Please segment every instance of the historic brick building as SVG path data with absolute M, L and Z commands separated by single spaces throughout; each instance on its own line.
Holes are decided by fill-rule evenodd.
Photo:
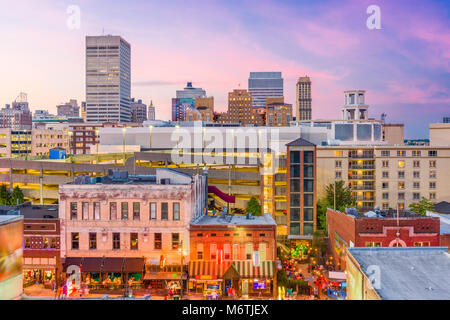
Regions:
M 332 253 L 336 266 L 342 270 L 345 266 L 344 247 L 421 247 L 440 246 L 440 222 L 439 218 L 416 215 L 408 212 L 400 212 L 398 219 L 395 211 L 385 213 L 385 216 L 358 213 L 355 215 L 332 210 L 328 209 L 327 216 L 328 234 Z

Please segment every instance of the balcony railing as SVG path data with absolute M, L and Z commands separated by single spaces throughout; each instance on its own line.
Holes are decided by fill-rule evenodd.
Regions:
M 375 198 L 373 197 L 366 197 L 363 196 L 359 197 L 354 197 L 354 200 L 357 201 L 371 201 L 369 202 L 375 201 Z
M 375 180 L 375 176 L 373 175 L 349 175 L 348 178 L 350 180 Z
M 363 170 L 364 169 L 375 169 L 375 165 L 373 164 L 360 165 L 354 164 L 350 164 L 349 167 L 349 169 Z
M 372 153 L 358 154 L 354 154 L 350 153 L 349 156 L 349 158 L 354 159 L 372 159 L 374 158 L 374 154 Z
M 359 185 L 355 186 L 350 186 L 350 189 L 353 190 L 375 190 L 375 185 Z

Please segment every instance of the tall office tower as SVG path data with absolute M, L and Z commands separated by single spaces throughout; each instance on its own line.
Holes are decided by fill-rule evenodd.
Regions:
M 107 122 L 131 122 L 130 98 L 131 88 L 130 82 L 131 70 L 131 49 L 129 43 L 119 36 L 106 35 L 108 36 L 86 36 L 86 121 L 102 123 Z
M 135 100 L 133 97 L 130 104 L 131 110 L 131 122 L 136 123 L 142 123 L 147 120 L 147 105 L 142 103 L 142 100 L 140 99 L 136 101 Z
M 299 77 L 296 86 L 296 92 L 297 114 L 297 121 L 308 120 L 312 120 L 312 110 L 311 87 L 311 81 L 309 77 L 305 76 L 306 77 Z
M 250 76 L 248 82 L 248 90 L 252 97 L 252 104 L 253 108 L 264 108 L 266 105 L 266 97 L 283 97 L 283 80 L 281 72 L 250 72 Z
M 206 97 L 206 91 L 201 88 L 195 88 L 192 86 L 192 82 L 188 82 L 186 87 L 182 90 L 176 90 L 176 98 L 172 98 L 172 121 L 185 121 L 186 113 L 187 108 L 195 109 L 195 99 L 199 97 Z
M 155 120 L 156 116 L 156 113 L 155 106 L 154 106 L 152 101 L 151 101 L 149 106 L 148 109 L 148 115 L 147 120 Z
M 79 117 L 79 112 L 80 108 L 78 105 L 77 100 L 73 99 L 70 99 L 70 101 L 66 103 L 57 106 L 57 114 L 58 116 L 75 117 Z

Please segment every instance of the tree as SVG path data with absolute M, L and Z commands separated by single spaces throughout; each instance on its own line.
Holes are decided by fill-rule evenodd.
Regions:
M 317 205 L 317 217 L 319 229 L 327 231 L 327 225 L 326 216 L 328 208 L 334 208 L 334 203 L 335 199 L 334 192 L 334 183 L 325 186 L 325 197 L 318 200 Z M 336 181 L 336 209 L 344 213 L 345 208 L 356 206 L 354 200 L 351 194 L 351 190 L 346 186 L 345 187 L 344 181 Z
M 0 187 L 0 205 L 9 205 L 10 203 L 10 197 L 11 197 L 10 193 L 4 184 L 3 183 Z
M 25 202 L 24 195 L 21 189 L 17 186 L 13 189 L 13 191 L 10 197 L 10 205 L 16 205 L 21 204 Z
M 332 208 L 334 208 L 334 201 L 337 201 L 335 206 L 338 211 L 344 212 L 346 208 L 350 207 L 354 207 L 355 203 L 354 199 L 351 193 L 351 190 L 346 186 L 344 181 L 340 180 L 335 183 L 330 184 L 325 187 L 326 194 L 325 198 L 328 205 Z M 334 189 L 336 185 L 336 196 L 334 193 Z
M 250 213 L 255 216 L 261 216 L 261 210 L 262 212 L 261 206 L 259 202 L 255 197 L 251 197 L 251 198 L 247 204 L 246 212 L 249 213 Z
M 417 203 L 411 203 L 409 207 L 409 210 L 413 211 L 414 213 L 422 215 L 426 215 L 426 212 L 429 211 L 433 211 L 434 209 L 434 205 L 431 201 L 424 197 L 422 197 L 422 199 Z

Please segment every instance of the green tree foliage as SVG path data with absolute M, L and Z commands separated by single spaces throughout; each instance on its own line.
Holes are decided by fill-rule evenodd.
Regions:
M 10 197 L 11 199 L 10 193 L 6 187 L 5 185 L 1 185 L 0 188 L 0 205 L 9 205 L 10 203 Z
M 334 203 L 335 199 L 334 190 L 335 184 L 333 183 L 325 186 L 325 196 L 323 199 L 319 199 L 317 203 L 317 211 L 318 225 L 321 230 L 327 230 L 327 225 L 326 218 L 327 208 L 334 208 Z M 336 181 L 336 209 L 342 212 L 345 212 L 345 208 L 353 207 L 355 206 L 355 202 L 351 194 L 351 190 L 346 186 L 344 181 Z
M 428 211 L 432 211 L 434 210 L 434 206 L 432 202 L 426 198 L 424 197 L 422 197 L 422 198 L 419 202 L 415 203 L 411 203 L 409 207 L 409 210 L 413 211 L 415 213 L 422 215 L 426 215 L 427 210 Z
M 247 204 L 246 213 L 250 213 L 255 216 L 261 216 L 261 210 L 262 212 L 261 206 L 259 202 L 255 197 L 251 197 L 251 198 Z
M 21 204 L 25 202 L 24 195 L 21 189 L 17 186 L 13 189 L 13 191 L 10 198 L 10 204 L 13 205 Z

